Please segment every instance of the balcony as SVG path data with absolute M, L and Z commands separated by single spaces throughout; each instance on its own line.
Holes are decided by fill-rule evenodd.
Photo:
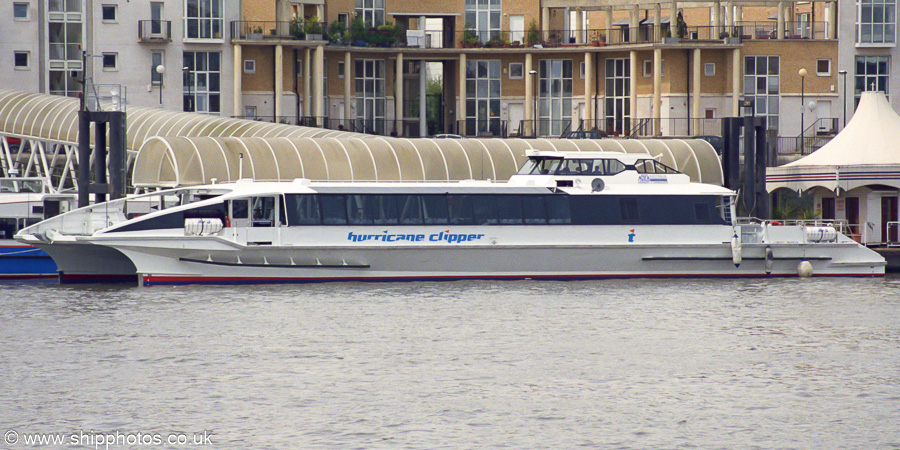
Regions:
M 138 23 L 138 28 L 139 42 L 150 43 L 171 42 L 172 38 L 171 25 L 171 21 L 155 20 L 140 20 Z
M 325 22 L 319 22 L 295 20 L 291 21 L 231 21 L 231 38 L 237 40 L 259 40 L 268 39 L 291 40 L 319 41 L 328 40 L 328 30 Z

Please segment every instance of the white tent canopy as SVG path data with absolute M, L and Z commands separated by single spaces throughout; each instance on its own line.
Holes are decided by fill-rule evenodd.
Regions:
M 768 169 L 766 179 L 768 192 L 783 188 L 800 191 L 821 187 L 834 191 L 848 191 L 858 187 L 875 184 L 900 189 L 900 116 L 893 110 L 882 92 L 863 92 L 859 105 L 852 119 L 838 135 L 820 149 L 801 159 L 779 167 Z
M 290 180 L 298 178 L 337 181 L 455 181 L 467 179 L 506 180 L 516 172 L 525 159 L 524 154 L 527 149 L 555 151 L 603 151 L 651 154 L 661 162 L 686 174 L 694 181 L 722 185 L 723 179 L 721 165 L 713 147 L 704 140 L 655 139 L 649 140 L 485 139 L 410 139 L 381 137 L 355 138 L 267 138 L 157 137 L 149 139 L 140 150 L 134 165 L 133 186 L 138 187 L 177 186 L 233 181 L 243 178 L 262 180 Z

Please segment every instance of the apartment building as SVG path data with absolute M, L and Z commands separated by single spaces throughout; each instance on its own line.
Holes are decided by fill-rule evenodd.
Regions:
M 0 82 L 4 87 L 75 97 L 85 89 L 92 89 L 97 96 L 108 97 L 111 93 L 99 91 L 114 85 L 123 85 L 127 104 L 215 114 L 231 115 L 231 98 L 235 95 L 229 70 L 233 65 L 233 54 L 227 32 L 228 24 L 240 19 L 240 3 L 221 0 L 170 0 L 148 1 L 109 0 L 14 0 L 0 3 L 0 50 L 13 64 L 0 66 Z

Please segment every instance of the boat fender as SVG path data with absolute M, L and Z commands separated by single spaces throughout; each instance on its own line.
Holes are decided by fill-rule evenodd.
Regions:
M 803 278 L 807 278 L 813 276 L 813 268 L 810 262 L 806 260 L 802 260 L 798 265 L 797 272 L 798 276 Z
M 765 249 L 765 274 L 771 274 L 774 262 L 774 258 L 773 251 L 771 246 L 767 245 Z
M 602 191 L 605 187 L 605 184 L 603 180 L 599 178 L 596 178 L 591 181 L 592 192 L 598 192 Z
M 733 263 L 735 267 L 739 267 L 742 261 L 742 256 L 741 254 L 742 250 L 742 246 L 740 240 L 736 232 L 731 240 L 732 258 Z

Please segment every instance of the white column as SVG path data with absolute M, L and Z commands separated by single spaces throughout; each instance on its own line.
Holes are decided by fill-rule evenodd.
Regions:
M 284 77 L 283 72 L 283 46 L 279 44 L 275 46 L 274 63 L 274 115 L 274 120 L 276 123 L 279 121 L 280 117 L 284 115 L 283 110 L 283 96 L 284 92 L 283 81 Z
M 660 48 L 655 48 L 653 52 L 653 115 L 652 113 L 654 136 L 661 136 L 661 69 L 662 61 Z
M 825 39 L 834 39 L 836 35 L 834 27 L 835 27 L 835 15 L 837 3 L 833 2 L 829 2 L 825 4 Z
M 711 7 L 711 15 L 712 27 L 711 31 L 712 35 L 709 37 L 712 39 L 718 39 L 721 29 L 721 7 L 720 2 L 716 1 Z
M 321 4 L 317 5 L 316 10 L 317 18 L 319 22 L 324 22 L 325 20 L 324 4 Z
M 629 16 L 629 42 L 635 42 L 639 40 L 639 5 L 635 3 L 632 6 Z
M 234 47 L 233 76 L 234 91 L 233 100 L 233 116 L 243 116 L 242 103 L 242 46 L 237 43 Z
M 594 111 L 594 105 L 593 101 L 595 81 L 594 79 L 593 64 L 593 53 L 589 52 L 585 52 L 585 97 L 584 119 L 588 126 L 593 125 Z
M 397 136 L 401 136 L 404 135 L 404 127 L 402 121 L 404 117 L 403 112 L 404 93 L 403 80 L 403 66 L 404 62 L 403 53 L 401 52 L 397 54 L 395 70 L 395 89 L 394 93 L 395 105 L 395 131 Z
M 693 131 L 694 135 L 699 134 L 700 116 L 701 107 L 700 103 L 701 97 L 701 81 L 702 77 L 701 68 L 701 48 L 695 48 L 693 52 L 693 70 L 692 103 Z
M 584 43 L 582 28 L 583 22 L 583 12 L 579 7 L 575 11 L 575 23 L 573 27 L 575 36 L 575 43 L 580 44 Z
M 419 133 L 419 137 L 426 137 L 428 133 L 427 130 L 427 110 L 426 106 L 427 100 L 427 64 L 425 60 L 419 60 L 420 69 L 419 72 L 419 120 L 420 118 Z
M 638 119 L 637 109 L 637 88 L 638 66 L 637 51 L 630 51 L 629 57 L 630 71 L 629 79 L 630 87 L 630 95 L 629 97 L 632 122 L 632 126 L 634 126 L 634 122 Z M 629 129 L 624 131 L 630 131 Z
M 324 46 L 320 45 L 315 48 L 314 69 L 314 81 L 313 79 L 315 97 L 313 101 L 314 110 L 314 115 L 317 117 L 328 116 L 327 112 L 325 109 L 325 98 L 327 94 L 324 91 Z
M 303 74 L 302 74 L 304 90 L 303 111 L 303 116 L 313 116 L 312 97 L 312 89 L 311 76 L 312 66 L 311 62 L 312 56 L 312 52 L 310 48 L 306 48 L 303 63 Z
M 607 6 L 605 11 L 606 13 L 606 23 L 605 28 L 606 26 L 607 33 L 612 29 L 613 25 L 613 11 L 611 6 Z
M 776 39 L 783 39 L 784 35 L 785 23 L 785 18 L 784 13 L 785 11 L 784 2 L 779 1 L 777 8 L 776 35 L 777 33 Z
M 548 7 L 541 7 L 541 22 L 540 26 L 542 31 L 542 40 L 549 40 L 550 28 L 549 30 L 550 24 L 550 11 Z
M 741 87 L 742 73 L 741 55 L 739 47 L 733 50 L 732 61 L 732 116 L 737 117 L 739 116 L 739 104 L 740 94 L 742 90 Z
M 528 125 L 528 129 L 533 135 L 535 122 L 534 97 L 534 78 L 530 73 L 533 69 L 533 57 L 532 53 L 526 53 L 525 58 L 525 62 L 523 71 L 525 78 L 525 96 L 524 119 Z
M 459 127 L 459 133 L 464 136 L 466 135 L 466 85 L 466 71 L 467 57 L 465 53 L 461 53 L 459 59 L 458 90 L 459 106 L 457 110 L 457 123 Z
M 662 39 L 661 26 L 661 4 L 656 3 L 653 10 L 654 16 L 654 20 L 653 33 L 651 37 L 651 41 L 658 42 Z
M 344 89 L 343 93 L 344 97 L 344 113 L 342 118 L 344 122 L 345 129 L 349 129 L 349 120 L 352 118 L 351 113 L 351 87 L 354 81 L 355 69 L 351 62 L 351 52 L 347 51 L 344 55 Z
M 673 0 L 670 6 L 670 28 L 672 32 L 673 37 L 677 37 L 676 29 L 677 19 L 678 8 L 677 7 L 677 1 Z

